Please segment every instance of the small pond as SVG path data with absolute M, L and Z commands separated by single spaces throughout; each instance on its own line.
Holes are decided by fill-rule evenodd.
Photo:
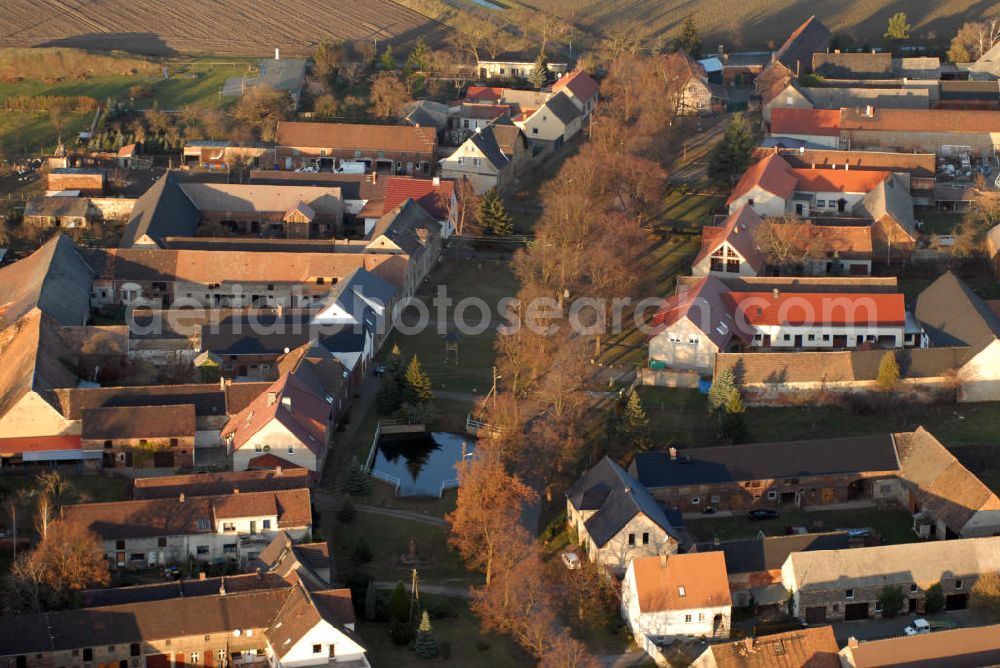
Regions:
M 474 438 L 465 435 L 442 432 L 417 434 L 394 434 L 381 436 L 372 468 L 377 477 L 399 479 L 399 496 L 439 496 L 442 484 L 457 479 L 456 465 L 462 459 L 463 453 L 470 454 L 474 448 Z

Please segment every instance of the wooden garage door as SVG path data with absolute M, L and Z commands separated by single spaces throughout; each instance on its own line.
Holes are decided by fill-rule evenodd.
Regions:
M 848 621 L 868 619 L 869 615 L 869 603 L 853 603 L 845 605 L 845 620 Z
M 946 597 L 946 601 L 945 610 L 960 610 L 968 608 L 968 594 L 952 594 L 947 596 Z
M 806 623 L 809 624 L 815 624 L 824 623 L 826 620 L 826 614 L 827 610 L 825 606 L 818 606 L 816 607 L 807 607 L 805 611 Z
M 171 660 L 171 655 L 169 654 L 146 655 L 146 668 L 170 668 Z

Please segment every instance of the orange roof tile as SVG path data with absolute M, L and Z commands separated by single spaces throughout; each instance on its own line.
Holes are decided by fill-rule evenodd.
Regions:
M 0 439 L 0 455 L 9 456 L 31 452 L 39 452 L 69 450 L 81 450 L 81 436 L 73 436 L 61 435 L 57 436 L 25 437 L 5 438 Z
M 845 130 L 863 130 L 913 132 L 956 132 L 963 133 L 996 132 L 1000 125 L 1000 111 L 976 110 L 941 110 L 891 109 L 877 108 L 871 117 L 852 109 L 843 109 L 841 116 L 840 127 Z
M 551 87 L 553 92 L 557 92 L 567 87 L 577 99 L 585 102 L 597 94 L 599 89 L 598 83 L 587 73 L 583 70 L 577 70 L 572 73 L 564 76 L 557 80 Z
M 281 146 L 371 151 L 393 151 L 433 155 L 437 145 L 437 136 L 435 128 L 404 126 L 335 123 L 290 122 L 279 122 L 277 130 L 277 144 Z
M 748 168 L 735 187 L 726 204 L 730 204 L 744 195 L 757 186 L 767 191 L 786 199 L 790 198 L 796 188 L 797 180 L 792 169 L 785 160 L 776 154 L 773 154 L 764 158 Z
M 412 199 L 437 220 L 446 220 L 449 216 L 451 200 L 454 190 L 454 180 L 439 180 L 437 184 L 431 179 L 422 179 L 409 177 L 393 176 L 388 179 L 381 215 L 387 214 L 408 199 Z
M 803 169 L 793 169 L 798 182 L 797 190 L 811 192 L 828 192 L 867 193 L 871 191 L 880 183 L 891 176 L 891 172 L 883 171 L 861 170 Z
M 771 111 L 771 134 L 834 136 L 839 136 L 841 127 L 841 110 L 785 108 L 776 108 Z
M 724 553 L 720 551 L 680 554 L 666 556 L 664 564 L 658 556 L 632 560 L 640 611 L 649 612 L 731 606 L 731 599 Z

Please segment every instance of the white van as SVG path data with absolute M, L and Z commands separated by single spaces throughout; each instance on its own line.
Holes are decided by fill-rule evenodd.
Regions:
M 336 170 L 337 173 L 356 174 L 365 174 L 367 170 L 367 166 L 366 163 L 358 161 L 345 161 L 340 163 Z

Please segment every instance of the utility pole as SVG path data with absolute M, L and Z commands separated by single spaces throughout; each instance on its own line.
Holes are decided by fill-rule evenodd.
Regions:
M 413 619 L 414 605 L 415 602 L 419 603 L 418 578 L 418 573 L 416 568 L 411 569 L 411 591 L 410 604 L 409 619 L 411 623 Z
M 500 377 L 497 372 L 497 367 L 493 365 L 492 370 L 492 385 L 491 392 L 493 401 L 493 405 L 494 411 L 496 408 L 496 404 L 497 382 Z

